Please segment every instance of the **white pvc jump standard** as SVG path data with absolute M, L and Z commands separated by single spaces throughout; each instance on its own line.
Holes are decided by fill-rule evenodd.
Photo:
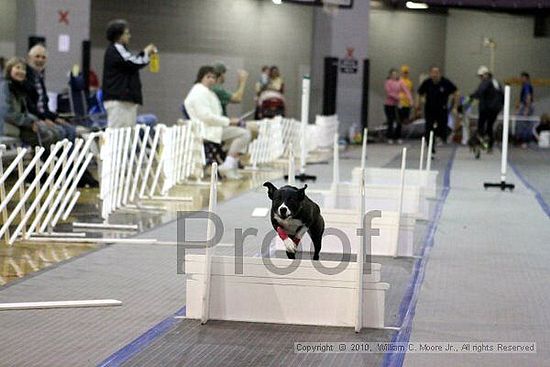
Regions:
M 431 166 L 431 144 L 433 144 L 433 132 L 430 133 L 430 147 L 428 153 L 428 159 L 426 163 L 427 170 L 423 170 L 424 146 L 424 137 L 422 138 L 419 170 L 411 169 L 407 169 L 405 173 L 407 185 L 419 186 L 421 189 L 422 198 L 437 198 L 437 183 L 438 171 L 433 171 L 428 168 Z M 366 181 L 367 185 L 371 184 L 388 185 L 398 185 L 400 180 L 401 173 L 400 169 L 384 168 L 366 168 Z M 362 167 L 355 167 L 352 172 L 352 182 L 358 184 L 359 180 L 359 172 Z
M 334 147 L 333 182 L 330 190 L 309 190 L 309 194 L 319 194 L 323 195 L 322 204 L 325 208 L 330 208 L 359 209 L 360 201 L 358 200 L 360 175 L 361 167 L 354 169 L 354 181 L 350 182 L 339 182 L 339 162 L 338 157 L 339 153 L 337 144 L 335 142 Z M 397 180 L 390 185 L 382 183 L 369 183 L 366 185 L 367 205 L 367 210 L 375 209 L 397 211 L 397 204 L 401 196 L 401 183 L 400 176 L 403 168 L 395 170 L 399 176 Z M 403 213 L 418 219 L 427 219 L 429 215 L 429 204 L 423 199 L 420 186 L 414 185 L 409 185 L 407 180 L 403 192 Z M 364 137 L 363 142 L 362 156 L 361 165 L 366 164 L 366 140 Z M 363 135 L 367 136 L 366 128 Z M 365 168 L 366 173 L 370 168 Z M 368 176 L 364 178 L 367 180 Z
M 342 197 L 330 192 L 324 194 L 325 198 L 321 205 L 321 212 L 325 220 L 326 227 L 332 227 L 343 231 L 350 240 L 352 254 L 356 254 L 361 244 L 361 240 L 356 234 L 357 228 L 361 228 L 361 222 L 357 218 L 363 204 L 367 211 L 375 209 L 382 210 L 382 218 L 373 218 L 373 225 L 379 229 L 379 236 L 373 237 L 371 241 L 371 254 L 379 256 L 396 256 L 409 257 L 413 256 L 415 217 L 404 212 L 405 196 L 406 188 L 402 179 L 401 185 L 396 188 L 398 196 L 392 200 L 386 201 L 389 210 L 385 210 L 377 205 L 383 201 L 372 203 L 374 195 L 369 195 L 369 186 L 351 185 L 346 186 L 349 194 L 353 188 L 356 195 L 349 195 L 350 204 L 342 207 L 335 205 L 327 206 L 323 204 L 336 202 Z M 324 243 L 322 252 L 341 254 L 343 250 L 341 245 L 332 243 Z M 312 243 L 306 234 L 298 251 L 312 251 Z M 284 250 L 284 244 L 279 239 L 275 239 L 275 250 Z M 405 172 L 406 156 L 406 147 L 403 151 L 401 172 Z M 366 203 L 361 195 L 363 189 L 366 193 Z
M 484 188 L 486 189 L 492 187 L 497 187 L 504 191 L 507 189 L 513 190 L 516 186 L 514 184 L 506 182 L 507 165 L 507 161 L 509 132 L 510 108 L 510 95 L 511 91 L 509 85 L 505 85 L 505 95 L 503 117 L 502 149 L 501 158 L 501 181 L 498 183 L 492 183 L 484 182 Z
M 235 258 L 230 256 L 212 256 L 213 248 L 206 247 L 206 255 L 187 255 L 185 260 L 186 278 L 186 319 L 200 319 L 203 325 L 210 319 L 250 322 L 354 327 L 357 332 L 363 327 L 376 328 L 384 328 L 385 292 L 390 285 L 380 282 L 380 264 L 370 264 L 371 273 L 362 275 L 362 259 L 358 257 L 358 263 L 345 263 L 345 269 L 332 275 L 319 272 L 318 267 L 335 268 L 342 263 L 331 261 L 310 262 L 304 260 L 298 265 L 291 259 L 268 259 L 273 267 L 281 269 L 292 267 L 293 271 L 289 274 L 281 274 L 268 268 L 261 257 L 243 257 L 242 262 L 242 273 L 237 272 L 235 266 Z M 215 210 L 215 174 L 213 172 L 211 186 L 211 201 L 208 209 Z M 212 238 L 213 224 L 209 220 L 207 238 Z

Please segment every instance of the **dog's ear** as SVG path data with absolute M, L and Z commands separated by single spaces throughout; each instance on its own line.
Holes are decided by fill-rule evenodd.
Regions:
M 299 200 L 303 200 L 305 197 L 305 189 L 308 187 L 306 183 L 304 186 L 304 187 L 298 190 L 299 196 L 298 195 Z
M 262 185 L 268 188 L 268 195 L 269 199 L 273 200 L 273 197 L 276 190 L 277 192 L 277 189 L 270 181 L 266 182 Z

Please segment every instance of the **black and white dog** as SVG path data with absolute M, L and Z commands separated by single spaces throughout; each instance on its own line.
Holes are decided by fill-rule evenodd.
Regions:
M 318 260 L 322 242 L 322 238 L 325 226 L 324 220 L 321 215 L 319 206 L 305 195 L 305 191 L 307 185 L 300 189 L 292 186 L 284 186 L 278 189 L 270 182 L 266 182 L 262 185 L 268 188 L 268 197 L 272 200 L 271 217 L 271 221 L 273 226 L 283 241 L 285 245 L 288 258 L 294 259 L 297 248 L 304 234 L 308 232 L 312 240 L 314 247 L 314 251 L 313 260 Z

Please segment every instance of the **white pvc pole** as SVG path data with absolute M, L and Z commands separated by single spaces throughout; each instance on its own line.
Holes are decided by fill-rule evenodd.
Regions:
M 291 142 L 289 145 L 288 171 L 288 185 L 292 186 L 296 186 L 295 179 L 295 160 L 293 148 L 293 144 Z
M 423 169 L 424 154 L 425 144 L 425 138 L 423 135 L 421 143 L 421 150 L 419 166 L 419 171 L 422 171 Z
M 339 159 L 339 146 L 338 142 L 339 136 L 337 133 L 335 135 L 334 133 L 333 144 L 333 189 L 336 189 L 337 186 L 340 182 Z
M 128 203 L 128 198 L 130 190 L 130 181 L 133 173 L 134 163 L 139 137 L 140 125 L 136 125 L 133 130 L 133 137 L 129 160 L 127 168 L 126 177 L 126 182 L 125 182 L 123 195 L 122 204 L 125 205 Z
M 504 111 L 503 122 L 502 145 L 501 168 L 501 181 L 504 182 L 506 181 L 508 145 L 509 125 L 510 115 L 510 86 L 506 84 L 505 89 L 505 96 Z
M 116 209 L 120 207 L 121 198 L 122 194 L 122 184 L 124 180 L 123 174 L 124 170 L 123 163 L 125 152 L 124 146 L 126 138 L 126 128 L 120 128 L 118 132 L 119 133 L 118 138 L 116 158 L 115 181 L 114 188 L 113 209 Z
M 19 188 L 19 198 L 20 202 L 23 201 L 23 197 L 25 196 L 25 190 L 24 185 L 20 185 Z M 22 176 L 24 172 L 24 168 L 23 161 L 20 161 L 18 165 L 18 174 L 20 178 Z M 20 211 L 22 220 L 25 217 L 26 213 L 25 205 L 23 205 Z M 23 229 L 23 234 L 26 234 L 26 228 L 23 224 L 22 231 Z M 17 148 L 19 153 L 20 151 L 21 153 L 21 148 Z
M 85 223 L 75 222 L 72 224 L 74 229 L 75 228 L 89 228 L 108 229 L 129 230 L 138 230 L 138 225 L 109 224 L 95 223 Z
M 78 200 L 81 194 L 78 190 L 73 196 L 73 198 L 67 207 L 63 215 L 63 220 L 67 220 L 67 219 L 72 211 Z M 52 225 L 53 225 L 55 226 L 56 225 L 52 223 Z
M 44 222 L 40 228 L 40 231 L 44 231 L 47 225 L 53 226 L 53 221 L 50 220 L 58 213 L 61 214 L 63 209 L 64 208 L 58 207 L 64 197 L 72 197 L 66 193 L 73 178 L 74 178 L 78 171 L 79 166 L 85 153 L 83 150 L 78 153 L 83 143 L 83 139 L 77 139 L 74 149 L 68 161 L 65 159 L 64 167 L 60 176 L 57 181 L 58 182 L 61 180 L 62 185 L 57 194 L 54 201 L 51 203 L 50 208 L 44 220 Z M 71 171 L 67 174 L 68 166 L 73 162 Z M 80 159 L 73 163 L 75 155 L 77 155 L 77 153 Z M 43 210 L 37 207 L 38 212 Z M 56 190 L 58 186 L 54 186 L 54 190 Z M 50 193 L 50 197 L 55 194 Z
M 134 179 L 130 196 L 130 201 L 134 201 L 139 179 L 141 175 L 143 161 L 145 153 L 147 147 L 147 143 L 149 140 L 150 127 L 146 126 L 144 130 L 144 134 L 143 138 L 139 141 L 140 143 L 140 154 L 137 162 L 136 169 L 134 175 Z
M 2 157 L 3 151 L 7 150 L 5 145 L 0 145 L 0 177 L 3 177 L 4 172 L 3 169 Z M 0 185 L 0 202 L 3 202 L 5 199 L 5 187 L 3 181 Z M 4 223 L 6 222 L 8 217 L 7 210 L 8 209 L 4 208 L 1 213 L 2 215 L 2 222 Z M 5 239 L 6 243 L 8 241 L 10 236 L 9 229 L 8 229 L 5 234 Z
M 129 126 L 122 131 L 123 137 L 122 164 L 120 171 L 120 180 L 118 189 L 117 200 L 117 207 L 121 207 L 123 202 L 124 192 L 128 190 L 125 185 L 126 181 L 126 176 L 127 172 L 130 144 L 132 134 L 132 130 Z
M 10 240 L 13 242 L 18 234 L 18 232 L 26 223 L 30 218 L 31 214 L 35 211 L 37 205 L 46 192 L 48 185 L 50 191 L 48 194 L 42 207 L 37 213 L 34 220 L 28 230 L 28 233 L 23 232 L 24 238 L 28 238 L 30 235 L 37 227 L 42 217 L 48 208 L 50 208 L 50 213 L 54 213 L 51 210 L 53 205 L 52 201 L 61 182 L 65 180 L 66 172 L 73 161 L 82 143 L 81 139 L 76 140 L 76 147 L 72 152 L 69 160 L 66 159 L 72 147 L 72 143 L 64 139 L 64 148 L 62 153 L 49 175 L 38 196 L 34 198 L 34 202 L 30 206 L 28 215 L 24 218 L 16 229 Z M 44 221 L 40 230 L 44 231 L 48 225 L 48 221 Z M 60 171 L 59 175 L 56 174 Z
M 156 169 L 153 175 L 153 180 L 151 186 L 149 190 L 149 197 L 153 196 L 157 186 L 164 164 L 166 164 L 166 155 L 168 152 L 169 147 L 166 146 L 166 142 L 167 136 L 169 132 L 164 125 L 158 125 L 157 128 L 162 127 L 162 128 L 159 134 L 162 134 L 162 140 L 159 136 L 159 155 Z
M 36 185 L 46 171 L 50 163 L 54 158 L 57 152 L 63 144 L 60 142 L 55 145 L 46 161 L 42 167 L 40 172 L 30 186 L 15 208 L 13 209 L 11 214 L 0 230 L 0 237 L 3 235 L 4 231 L 13 221 L 24 205 L 26 201 L 30 196 Z M 0 204 L 0 210 L 2 210 L 9 201 L 13 195 L 16 189 L 21 185 L 28 174 L 34 167 L 38 158 L 43 153 L 44 149 L 42 148 L 39 155 L 35 156 L 36 160 L 31 161 L 31 164 L 27 167 L 25 171 L 8 195 L 5 202 Z M 55 171 L 49 175 L 49 176 L 41 190 L 42 195 L 40 195 L 34 199 L 34 206 L 41 198 L 41 197 L 54 177 Z M 62 154 L 56 165 L 57 169 L 61 165 L 62 159 L 67 153 L 69 149 L 64 149 Z M 19 229 L 26 224 L 22 221 L 18 227 Z M 30 207 L 29 212 L 31 212 L 34 208 Z M 48 207 L 45 203 L 43 208 Z M 11 238 L 14 238 L 13 234 Z M 17 228 L 16 233 L 18 234 Z
M 2 176 L 1 174 L 0 177 L 0 185 L 3 185 L 6 180 L 13 170 L 18 166 L 19 162 L 23 159 L 27 152 L 27 148 L 23 148 L 19 151 L 18 149 L 18 153 L 16 157 L 8 167 Z
M 205 268 L 202 301 L 202 308 L 201 323 L 204 324 L 208 321 L 209 317 L 210 309 L 211 264 L 211 259 L 213 250 L 207 243 L 205 250 Z M 209 200 L 209 215 L 207 227 L 207 236 L 206 241 L 209 241 L 213 239 L 213 234 L 215 230 L 213 221 L 211 217 L 215 212 L 217 204 L 217 163 L 213 162 L 211 170 L 210 195 Z
M 361 162 L 361 169 L 365 169 L 366 168 L 367 150 L 367 142 L 368 132 L 368 128 L 366 128 L 364 129 L 362 145 Z
M 360 241 L 360 245 L 358 248 L 356 263 L 357 263 L 356 286 L 356 309 L 355 332 L 359 333 L 363 325 L 363 285 L 364 279 L 363 275 L 365 255 L 366 239 L 367 234 L 366 231 L 364 219 L 366 209 L 365 180 L 365 171 L 363 167 L 361 170 L 360 189 L 361 198 L 360 217 L 359 219 L 361 227 L 364 232 Z
M 426 169 L 427 171 L 431 171 L 431 165 L 432 155 L 434 140 L 434 133 L 432 130 L 430 133 L 428 148 L 427 160 L 426 165 Z
M 34 157 L 28 165 L 27 163 L 27 167 L 24 172 L 22 177 L 19 177 L 18 179 L 6 196 L 4 200 L 0 204 L 0 211 L 2 211 L 6 208 L 8 203 L 13 197 L 21 185 L 24 185 L 24 180 L 32 170 L 41 156 L 45 150 L 44 148 L 40 148 L 40 150 L 36 153 Z M 41 167 L 45 172 L 47 166 L 53 157 L 51 154 L 45 164 Z M 36 179 L 30 186 L 29 190 L 33 190 L 36 185 Z M 6 177 L 7 170 L 3 177 Z M 55 152 L 59 149 L 54 148 Z
M 309 76 L 304 76 L 302 82 L 302 93 L 301 116 L 301 131 L 300 138 L 301 146 L 300 173 L 303 174 L 305 173 L 306 159 L 307 150 L 306 145 L 306 133 L 308 121 L 309 111 L 310 85 L 310 80 Z
M 148 158 L 148 162 L 146 168 L 139 195 L 139 199 L 144 197 L 144 193 L 146 188 L 149 176 L 156 154 L 156 152 L 160 135 L 160 130 L 161 130 L 159 126 L 158 125 L 156 129 L 155 127 L 155 132 L 153 142 L 151 147 L 150 154 Z
M 52 226 L 56 225 L 61 215 L 64 211 L 70 199 L 73 195 L 77 187 L 79 182 L 87 168 L 90 162 L 93 157 L 93 153 L 88 153 L 83 165 L 80 166 L 79 170 L 76 175 L 76 176 L 68 190 L 66 195 L 64 195 L 63 200 L 59 208 L 57 213 L 52 221 Z M 74 201 L 77 199 L 73 199 L 72 205 L 70 205 L 71 209 L 66 211 L 69 213 L 72 209 L 72 206 L 74 206 Z M 68 215 L 68 214 L 63 215 L 64 221 Z M 74 173 L 72 171 L 70 177 L 71 179 Z M 78 197 L 81 194 L 77 191 Z M 82 151 L 85 152 L 85 150 Z
M 404 192 L 405 182 L 406 159 L 407 153 L 407 148 L 405 147 L 402 151 L 402 161 L 400 177 L 400 191 L 398 203 L 397 220 L 397 231 L 395 243 L 394 248 L 394 257 L 398 257 L 399 238 L 401 218 L 403 211 Z

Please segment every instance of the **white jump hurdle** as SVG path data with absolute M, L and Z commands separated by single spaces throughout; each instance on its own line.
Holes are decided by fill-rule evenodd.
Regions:
M 403 185 L 401 185 L 401 175 L 403 169 L 396 169 L 397 177 L 391 184 L 381 182 L 369 183 L 368 179 L 370 175 L 365 174 L 367 203 L 367 210 L 379 209 L 383 210 L 398 211 L 397 205 L 401 199 L 403 203 L 403 213 L 424 220 L 429 218 L 429 203 L 424 200 L 421 186 L 410 184 L 406 177 Z M 339 169 L 339 151 L 337 143 L 337 135 L 334 139 L 334 144 L 333 181 L 330 190 L 309 190 L 309 194 L 322 194 L 322 205 L 327 208 L 335 208 L 358 209 L 360 204 L 360 200 L 358 200 L 359 190 L 359 182 L 361 179 L 361 169 L 365 168 L 364 173 L 371 169 L 365 167 L 366 163 L 366 148 L 367 150 L 366 137 L 368 132 L 365 128 L 361 158 L 361 166 L 354 169 L 352 182 L 340 182 Z M 378 169 L 371 168 L 373 171 Z
M 380 282 L 380 264 L 371 264 L 369 274 L 362 274 L 363 265 L 361 256 L 358 263 L 347 263 L 345 269 L 335 275 L 329 275 L 319 272 L 311 261 L 303 261 L 288 275 L 276 274 L 265 265 L 262 258 L 243 257 L 242 262 L 242 273 L 237 274 L 235 267 L 235 258 L 228 256 L 212 256 L 213 248 L 206 248 L 206 255 L 187 255 L 185 261 L 186 277 L 186 317 L 190 319 L 200 319 L 204 325 L 209 319 L 251 322 L 354 327 L 357 332 L 363 327 L 384 328 L 385 292 L 390 285 Z M 293 264 L 293 260 L 285 259 L 268 259 L 273 266 L 279 268 L 287 268 Z M 216 207 L 215 192 L 215 170 L 212 174 L 210 204 L 209 209 L 214 212 Z M 341 263 L 330 261 L 321 261 L 317 264 L 330 268 L 336 268 Z M 212 225 L 210 220 L 208 228 L 207 238 L 212 238 Z
M 321 212 L 325 220 L 326 226 L 336 228 L 343 231 L 350 240 L 351 248 L 351 253 L 356 253 L 361 243 L 356 231 L 361 225 L 359 214 L 363 206 L 366 211 L 373 210 L 382 210 L 382 217 L 373 219 L 374 225 L 380 229 L 380 234 L 372 239 L 370 251 L 371 255 L 388 256 L 403 256 L 408 257 L 413 256 L 414 233 L 416 214 L 414 208 L 418 208 L 419 196 L 419 189 L 409 189 L 402 178 L 400 185 L 393 188 L 393 196 L 388 197 L 387 188 L 382 186 L 377 192 L 377 186 L 368 185 L 364 186 L 338 183 L 330 190 L 314 192 L 322 194 L 322 198 L 320 202 Z M 323 252 L 340 254 L 344 251 L 340 243 L 323 244 Z M 311 241 L 307 235 L 302 241 L 299 251 L 311 251 Z M 284 250 L 284 244 L 279 239 L 275 239 L 275 250 Z M 401 172 L 405 172 L 406 158 L 406 147 L 403 151 Z M 413 195 L 414 200 L 407 200 L 407 194 Z M 407 213 L 407 205 L 411 205 L 411 214 Z M 363 177 L 360 172 L 359 178 Z M 366 193 L 364 198 L 362 192 Z
M 430 169 L 431 165 L 431 146 L 433 143 L 433 131 L 430 135 L 430 143 L 426 165 L 427 169 L 423 170 L 424 152 L 424 139 L 422 137 L 420 162 L 418 170 L 414 169 L 407 169 L 405 172 L 405 178 L 407 186 L 419 186 L 421 189 L 422 198 L 437 198 L 437 179 L 439 172 Z M 401 170 L 396 168 L 375 168 L 371 167 L 365 169 L 366 181 L 367 185 L 372 184 L 385 185 L 399 185 L 401 173 Z M 358 185 L 360 178 L 360 173 L 361 167 L 355 167 L 352 171 L 352 182 Z

